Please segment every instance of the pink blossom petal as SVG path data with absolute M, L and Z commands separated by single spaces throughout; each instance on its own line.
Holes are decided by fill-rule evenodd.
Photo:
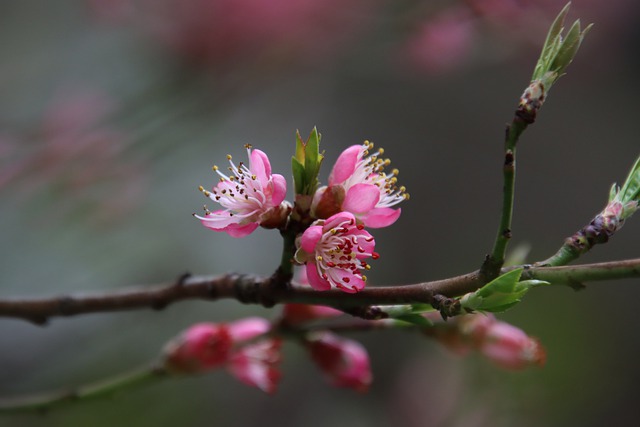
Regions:
M 232 237 L 237 238 L 241 238 L 246 236 L 252 233 L 259 225 L 258 223 L 250 223 L 245 225 L 231 224 L 219 231 L 224 231 L 228 233 Z
M 347 293 L 356 293 L 363 289 L 366 285 L 366 282 L 359 277 L 355 275 L 344 272 L 346 273 L 340 275 L 343 277 L 349 279 L 347 283 L 343 280 L 339 281 L 337 285 L 341 290 Z
M 354 213 L 364 213 L 373 210 L 380 199 L 380 189 L 376 186 L 372 184 L 357 184 L 349 188 L 343 203 L 342 208 L 343 210 Z
M 401 209 L 400 208 L 396 210 L 391 208 L 385 208 L 376 208 L 372 210 L 368 213 L 360 217 L 366 226 L 372 228 L 381 228 L 386 227 L 394 223 L 399 217 L 401 213 Z
M 266 333 L 271 329 L 271 325 L 269 321 L 263 318 L 257 317 L 249 317 L 228 324 L 228 330 L 231 337 L 234 342 L 244 341 L 249 340 Z
M 342 152 L 338 158 L 330 175 L 328 180 L 329 186 L 340 184 L 350 177 L 354 173 L 358 159 L 362 151 L 362 145 L 353 145 Z
M 272 177 L 273 192 L 272 193 L 272 204 L 276 206 L 281 204 L 286 196 L 286 180 L 283 175 L 277 174 L 273 174 Z
M 232 355 L 227 367 L 228 371 L 238 379 L 244 383 L 251 386 L 256 387 L 268 393 L 274 393 L 280 377 L 277 365 L 280 361 L 280 352 L 281 340 L 263 340 L 253 344 L 243 347 L 238 351 Z
M 233 224 L 236 224 L 243 219 L 240 217 L 231 215 L 229 211 L 220 210 L 211 212 L 206 213 L 204 217 L 196 216 L 197 218 L 201 220 L 202 225 L 206 227 L 215 231 L 226 231 L 226 228 Z
M 323 231 L 321 226 L 310 226 L 303 234 L 300 241 L 300 247 L 306 252 L 310 254 L 314 253 L 316 245 L 320 240 L 322 236 Z
M 339 212 L 326 220 L 322 228 L 324 233 L 329 232 L 331 229 L 342 226 L 343 224 L 347 223 L 352 225 L 355 224 L 355 218 L 353 214 L 349 212 Z
M 267 186 L 269 178 L 271 175 L 271 166 L 269 160 L 267 156 L 263 151 L 257 149 L 251 150 L 250 159 L 250 169 L 252 173 L 256 175 L 257 179 L 261 182 L 263 189 Z
M 316 264 L 313 262 L 308 262 L 306 265 L 307 277 L 312 288 L 319 291 L 325 291 L 330 289 L 331 287 L 330 283 L 326 280 L 320 277 L 317 271 Z

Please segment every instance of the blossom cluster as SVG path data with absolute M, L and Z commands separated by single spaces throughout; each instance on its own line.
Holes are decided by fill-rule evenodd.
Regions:
M 228 323 L 201 323 L 193 325 L 168 343 L 164 351 L 164 367 L 173 374 L 196 374 L 223 368 L 240 381 L 270 394 L 275 392 L 281 376 L 278 368 L 281 360 L 281 339 L 270 336 L 271 324 L 265 318 L 251 317 Z M 371 382 L 372 376 L 367 352 L 361 344 L 326 331 L 318 331 L 302 338 L 301 343 L 307 349 L 312 361 L 317 365 L 329 383 L 337 387 L 351 388 L 358 391 L 366 391 Z M 292 325 L 301 319 L 292 318 L 288 319 L 286 313 L 282 319 Z
M 294 261 L 306 265 L 306 272 L 310 285 L 317 290 L 339 289 L 348 293 L 358 292 L 365 287 L 367 278 L 364 273 L 371 268 L 366 259 L 376 259 L 380 256 L 375 251 L 375 239 L 365 228 L 382 228 L 393 224 L 400 216 L 402 210 L 393 208 L 409 196 L 404 187 L 397 184 L 398 169 L 394 169 L 389 174 L 384 171 L 391 161 L 382 157 L 384 152 L 381 148 L 374 151 L 373 143 L 366 141 L 362 144 L 349 147 L 339 156 L 329 176 L 328 185 L 315 189 L 305 214 L 310 220 L 310 224 L 297 239 L 297 250 Z M 270 161 L 265 152 L 246 146 L 249 159 L 248 165 L 241 162 L 236 165 L 229 155 L 229 174 L 222 173 L 216 165 L 213 169 L 219 176 L 219 182 L 209 191 L 200 186 L 200 191 L 208 198 L 220 204 L 223 209 L 210 211 L 206 207 L 204 216 L 194 215 L 206 227 L 215 231 L 225 232 L 234 237 L 245 237 L 259 227 L 286 229 L 294 206 L 284 200 L 287 188 L 285 179 L 282 175 L 272 173 Z

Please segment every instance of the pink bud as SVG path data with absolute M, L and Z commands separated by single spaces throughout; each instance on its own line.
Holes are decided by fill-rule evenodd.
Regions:
M 506 369 L 517 370 L 523 369 L 529 366 L 534 365 L 543 366 L 546 360 L 546 354 L 543 348 L 537 339 L 529 337 L 525 332 L 507 323 L 498 321 L 496 322 L 487 329 L 484 339 L 479 348 L 480 352 L 496 364 Z
M 281 339 L 266 339 L 256 343 L 242 347 L 231 356 L 228 366 L 228 371 L 238 379 L 244 383 L 251 386 L 256 387 L 267 393 L 274 393 L 281 375 L 278 369 L 278 365 L 281 360 L 281 355 L 280 351 L 281 343 Z
M 344 314 L 342 311 L 329 307 L 304 304 L 286 304 L 283 309 L 283 321 L 288 325 L 295 325 L 319 319 L 335 317 Z
M 330 383 L 335 386 L 350 388 L 360 392 L 366 392 L 372 380 L 368 354 L 365 348 L 358 342 L 340 337 L 325 331 L 314 336 L 307 341 L 307 346 L 314 361 L 323 372 Z
M 179 373 L 198 373 L 218 367 L 224 364 L 228 359 L 232 344 L 232 339 L 226 326 L 212 323 L 201 323 L 192 326 L 167 344 L 164 350 L 165 366 L 168 370 Z
M 265 334 L 271 330 L 271 323 L 266 319 L 258 317 L 250 317 L 235 321 L 228 324 L 228 328 L 229 334 L 233 342 L 236 343 L 249 340 L 261 335 Z

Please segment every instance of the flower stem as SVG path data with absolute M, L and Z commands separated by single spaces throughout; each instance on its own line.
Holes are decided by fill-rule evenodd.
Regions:
M 76 389 L 62 390 L 46 394 L 8 400 L 0 400 L 0 413 L 39 412 L 45 412 L 51 409 L 70 403 L 80 401 L 84 401 L 111 396 L 123 390 L 133 388 L 165 378 L 167 373 L 162 367 L 152 364 L 152 365 L 99 383 L 82 386 Z
M 505 158 L 503 168 L 503 197 L 501 217 L 498 230 L 491 255 L 489 255 L 483 264 L 481 270 L 482 276 L 488 281 L 492 280 L 499 275 L 501 269 L 504 263 L 507 245 L 511 237 L 511 225 L 512 221 L 515 192 L 516 164 L 516 145 L 519 138 L 529 124 L 517 116 L 516 116 L 506 130 L 505 141 Z

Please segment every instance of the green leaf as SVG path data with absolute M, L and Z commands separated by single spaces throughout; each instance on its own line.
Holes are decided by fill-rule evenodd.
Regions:
M 623 203 L 635 200 L 637 201 L 640 195 L 640 158 L 638 158 L 631 169 L 619 193 L 619 201 Z
M 561 11 L 551 25 L 532 76 L 532 82 L 537 81 L 542 82 L 545 92 L 548 92 L 551 87 L 559 77 L 563 75 L 566 69 L 575 56 L 585 36 L 591 28 L 591 23 L 582 31 L 580 20 L 576 20 L 572 25 L 566 35 L 563 38 L 564 22 L 570 6 L 569 2 Z
M 296 148 L 292 163 L 296 194 L 301 195 L 313 195 L 318 185 L 318 180 L 317 178 L 323 158 L 319 151 L 320 135 L 314 126 L 307 141 L 303 141 L 299 132 L 296 132 Z
M 302 194 L 305 182 L 305 173 L 304 166 L 300 163 L 296 157 L 292 157 L 292 171 L 294 183 L 295 193 L 298 194 Z
M 537 280 L 531 280 L 519 281 L 523 270 L 521 269 L 515 269 L 500 276 L 473 293 L 466 294 L 460 300 L 462 307 L 468 311 L 480 311 L 499 312 L 504 311 L 518 303 L 525 294 L 533 287 L 548 284 L 548 282 Z

